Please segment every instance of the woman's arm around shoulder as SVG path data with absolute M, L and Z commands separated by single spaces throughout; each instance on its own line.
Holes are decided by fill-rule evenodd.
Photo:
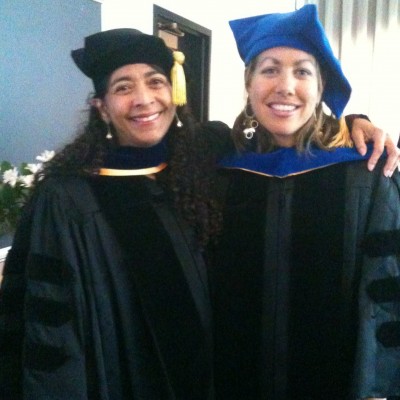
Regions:
M 385 149 L 386 151 L 387 158 L 383 172 L 385 176 L 390 177 L 399 165 L 400 157 L 400 150 L 394 140 L 384 131 L 370 122 L 367 116 L 360 114 L 352 114 L 345 117 L 348 127 L 351 132 L 351 136 L 355 146 L 361 155 L 365 155 L 367 151 L 366 143 L 373 141 L 373 151 L 368 162 L 368 168 L 371 172 L 375 167 L 379 159 L 384 153 Z

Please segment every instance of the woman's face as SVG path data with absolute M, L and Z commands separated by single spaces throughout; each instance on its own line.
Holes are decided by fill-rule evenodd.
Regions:
M 255 68 L 247 83 L 247 90 L 251 106 L 256 118 L 273 136 L 279 146 L 290 147 L 294 145 L 296 132 L 310 119 L 317 105 L 320 101 L 322 89 L 320 84 L 321 80 L 319 69 L 315 58 L 306 52 L 292 48 L 284 47 L 276 47 L 263 52 L 258 56 Z
M 111 75 L 108 83 L 107 92 L 103 99 L 96 99 L 96 105 L 104 121 L 112 124 L 115 129 L 120 144 L 138 147 L 149 147 L 159 143 L 166 134 L 174 118 L 176 108 L 172 101 L 172 92 L 170 83 L 166 76 L 147 64 L 129 64 L 116 69 Z

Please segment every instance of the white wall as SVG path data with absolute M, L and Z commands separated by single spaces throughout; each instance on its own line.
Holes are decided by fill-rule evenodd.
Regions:
M 209 116 L 211 120 L 222 120 L 231 126 L 236 116 L 244 106 L 243 64 L 237 52 L 235 43 L 227 21 L 233 19 L 271 12 L 283 12 L 295 10 L 295 0 L 248 0 L 244 2 L 229 2 L 229 6 L 219 3 L 215 0 L 160 0 L 155 3 L 149 0 L 102 0 L 102 30 L 125 27 L 135 28 L 149 34 L 153 34 L 153 3 L 212 31 L 210 93 L 210 105 Z

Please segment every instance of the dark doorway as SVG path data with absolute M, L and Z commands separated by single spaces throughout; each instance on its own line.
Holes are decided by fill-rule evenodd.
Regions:
M 209 100 L 209 86 L 210 64 L 211 42 L 211 30 L 205 28 L 156 5 L 153 5 L 153 11 L 154 15 L 153 20 L 153 33 L 163 38 L 169 47 L 181 51 L 185 54 L 185 62 L 184 66 L 186 75 L 188 99 L 188 104 L 197 120 L 204 123 L 208 120 Z

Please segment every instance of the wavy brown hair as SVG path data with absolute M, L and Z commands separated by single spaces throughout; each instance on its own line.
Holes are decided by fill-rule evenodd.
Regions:
M 343 118 L 337 120 L 333 115 L 329 115 L 324 112 L 322 101 L 317 106 L 313 116 L 297 131 L 296 138 L 296 149 L 300 152 L 310 152 L 312 146 L 327 150 L 336 147 L 352 147 L 353 143 L 350 138 L 350 134 Z M 237 117 L 232 128 L 232 138 L 236 147 L 240 151 L 270 152 L 277 146 L 271 133 L 264 127 L 259 124 L 251 140 L 244 138 L 243 130 L 246 126 L 246 120 L 248 116 L 253 114 L 249 100 L 248 99 L 245 108 Z M 245 86 L 248 87 L 258 63 L 258 57 L 255 57 L 248 65 L 245 70 Z M 318 84 L 321 91 L 323 90 L 324 72 L 317 63 Z

